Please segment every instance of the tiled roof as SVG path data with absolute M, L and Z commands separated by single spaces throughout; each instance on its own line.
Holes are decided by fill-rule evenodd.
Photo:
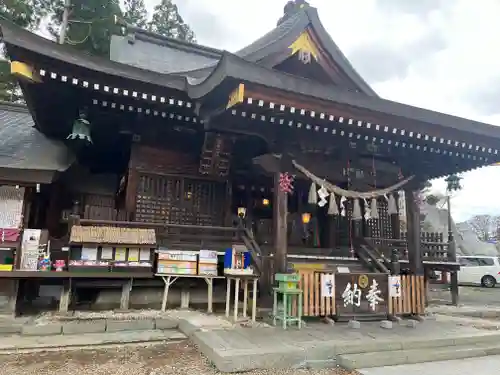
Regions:
M 74 157 L 62 142 L 49 139 L 34 127 L 33 119 L 27 109 L 24 105 L 0 102 L 0 168 L 10 168 L 36 170 L 59 171 L 64 171 L 74 162 Z

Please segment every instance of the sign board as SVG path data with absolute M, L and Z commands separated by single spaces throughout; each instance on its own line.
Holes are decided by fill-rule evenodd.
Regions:
M 401 289 L 401 276 L 389 276 L 389 296 L 392 297 L 399 298 L 402 296 Z
M 335 275 L 335 295 L 336 311 L 339 316 L 349 317 L 357 315 L 383 314 L 388 313 L 388 279 L 387 275 L 370 273 L 359 273 L 341 274 L 339 273 Z
M 25 193 L 25 189 L 21 187 L 17 188 L 13 186 L 0 186 L 0 228 L 13 229 L 17 229 L 21 227 L 22 222 L 23 202 Z
M 342 266 L 338 266 L 337 268 L 337 272 L 340 273 L 350 273 L 350 271 L 349 267 Z
M 324 270 L 326 265 L 327 264 L 321 263 L 290 263 L 291 268 L 296 271 L 301 270 L 314 270 L 312 271 L 320 270 Z
M 331 298 L 335 296 L 335 278 L 334 274 L 321 274 L 321 297 L 324 298 Z

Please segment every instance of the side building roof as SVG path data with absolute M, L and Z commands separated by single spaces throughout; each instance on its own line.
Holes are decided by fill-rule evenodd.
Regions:
M 42 133 L 35 128 L 32 118 L 25 105 L 2 102 L 0 102 L 0 180 L 4 180 L 2 174 L 5 169 L 14 170 L 23 170 L 47 172 L 45 175 L 39 174 L 41 181 L 30 181 L 43 183 L 50 182 L 55 172 L 62 172 L 68 169 L 75 159 L 74 156 L 62 142 L 49 139 Z

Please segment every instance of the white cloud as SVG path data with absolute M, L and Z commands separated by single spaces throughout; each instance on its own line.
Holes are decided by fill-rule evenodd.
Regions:
M 444 48 L 425 55 L 420 50 L 410 51 L 413 57 L 403 76 L 383 82 L 369 82 L 380 95 L 389 99 L 465 117 L 500 125 L 500 108 L 497 114 L 485 118 L 467 99 L 468 95 L 481 87 L 487 87 L 493 79 L 500 77 L 500 50 L 497 46 L 500 35 L 500 24 L 498 20 L 500 5 L 499 0 L 481 0 L 481 4 L 468 0 L 447 0 L 440 3 L 444 6 L 439 8 L 432 2 L 433 7 L 419 14 L 417 9 L 397 9 L 398 3 L 389 10 L 375 0 L 354 0 L 348 1 L 316 0 L 309 3 L 318 8 L 322 22 L 341 49 L 348 55 L 357 48 L 369 45 L 385 46 L 392 50 L 400 50 L 410 53 L 404 49 L 427 34 L 430 30 L 444 40 Z M 177 4 L 184 19 L 195 30 L 199 43 L 231 51 L 238 50 L 273 28 L 281 14 L 286 1 L 255 0 L 251 1 L 207 0 L 178 0 Z M 500 167 L 490 167 L 464 174 L 464 189 L 453 198 L 453 216 L 460 221 L 478 213 L 500 213 L 500 200 L 495 201 L 500 183 Z M 434 183 L 436 188 L 444 190 L 444 183 L 440 181 Z M 158 1 L 146 0 L 150 10 Z M 384 61 L 373 61 L 372 64 L 384 64 Z

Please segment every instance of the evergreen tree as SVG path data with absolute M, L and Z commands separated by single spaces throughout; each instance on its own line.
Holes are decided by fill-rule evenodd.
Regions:
M 4 0 L 0 2 L 0 18 L 8 20 L 24 28 L 35 29 L 39 24 L 41 20 L 45 15 L 51 0 Z
M 144 1 L 145 0 L 124 0 L 123 19 L 129 24 L 142 28 L 146 28 L 148 19 L 148 16 Z
M 14 23 L 19 26 L 25 28 L 34 29 L 39 25 L 40 21 L 45 14 L 49 0 L 4 0 L 0 2 L 0 19 L 7 20 Z M 3 45 L 0 45 L 0 100 L 16 102 L 22 101 L 22 97 L 17 82 L 10 73 L 10 64 L 7 58 Z
M 118 33 L 120 28 L 115 23 L 115 16 L 121 16 L 121 11 L 119 0 L 72 0 L 65 43 L 91 54 L 110 58 L 109 57 L 110 40 L 113 33 Z M 53 13 L 52 21 L 49 28 L 54 37 L 58 38 L 64 9 L 64 0 L 53 1 L 52 9 Z
M 148 24 L 148 29 L 151 31 L 159 34 L 165 36 L 183 40 L 190 42 L 195 42 L 195 37 L 194 33 L 189 26 L 184 21 L 180 15 L 177 6 L 170 0 L 161 0 L 161 3 L 155 6 L 153 15 L 151 20 Z
M 17 83 L 10 73 L 10 64 L 8 60 L 4 58 L 0 57 L 0 101 L 18 102 L 22 101 L 22 97 L 19 89 Z

